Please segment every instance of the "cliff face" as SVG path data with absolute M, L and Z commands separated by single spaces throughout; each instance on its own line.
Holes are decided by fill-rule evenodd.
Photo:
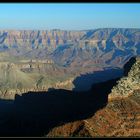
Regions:
M 44 59 L 49 58 L 53 59 L 55 62 L 65 66 L 71 66 L 76 67 L 74 66 L 90 65 L 96 64 L 122 66 L 131 56 L 140 54 L 140 29 L 128 29 L 108 28 L 101 29 L 82 31 L 74 31 L 52 30 L 13 30 L 15 31 L 6 30 L 0 31 L 0 52 L 7 52 L 8 50 L 8 55 L 4 57 L 18 56 L 25 58 L 34 58 L 32 59 L 42 58 Z
M 67 71 L 63 68 L 61 68 L 56 65 L 50 60 L 37 60 L 39 61 L 33 60 L 27 60 L 20 62 L 20 61 L 17 63 L 5 62 L 1 62 L 0 65 L 0 98 L 5 99 L 13 99 L 15 98 L 15 94 L 21 94 L 25 92 L 32 91 L 47 91 L 48 89 L 49 88 L 53 88 L 71 89 L 74 87 L 73 86 L 72 82 L 74 77 L 71 75 L 66 75 L 69 74 L 64 72 Z
M 104 29 L 100 29 L 84 31 L 77 31 L 57 30 L 1 30 L 0 33 L 0 39 L 1 49 L 3 44 L 5 48 L 9 47 L 7 48 L 14 47 L 12 48 L 21 47 L 27 47 L 36 48 L 40 46 L 45 47 L 51 46 L 53 48 L 58 47 L 56 46 L 61 45 L 69 43 L 74 43 L 79 42 L 79 46 L 83 47 L 87 45 L 88 44 L 93 46 L 98 49 L 105 50 L 109 49 L 107 44 L 112 42 L 112 47 L 116 46 L 118 49 L 118 47 L 122 48 L 125 47 L 136 46 L 139 44 L 140 34 L 140 30 L 138 29 L 128 29 L 110 28 L 106 28 Z
M 79 40 L 84 33 L 84 32 L 69 31 L 55 30 L 48 31 L 46 30 L 42 31 L 44 30 L 2 30 L 4 31 L 0 31 L 0 44 L 5 46 L 4 47 L 4 48 L 8 48 L 13 47 L 11 48 L 23 47 L 33 49 L 40 47 L 50 47 L 55 49 L 56 46 L 61 45 L 67 43 L 75 42 Z
M 88 118 L 84 120 L 68 123 L 58 127 L 53 128 L 46 136 L 47 137 L 56 137 L 60 136 L 69 137 L 99 137 L 97 136 L 106 137 L 119 137 L 140 136 L 140 83 L 140 68 L 140 58 L 138 57 L 136 58 L 132 58 L 128 61 L 124 67 L 124 77 L 119 80 L 118 81 L 116 86 L 114 86 L 111 92 L 108 97 L 108 102 L 106 106 L 102 109 L 98 110 L 95 114 Z M 102 88 L 101 86 L 100 89 Z
M 135 61 L 135 58 L 131 58 L 129 62 L 124 66 L 124 74 L 125 76 L 119 80 L 117 85 L 114 87 L 113 88 L 110 95 L 109 94 L 109 99 L 120 97 L 120 98 L 125 97 L 127 97 L 134 93 L 134 91 L 139 89 L 140 85 L 140 59 L 138 56 Z M 131 66 L 132 64 L 132 68 Z

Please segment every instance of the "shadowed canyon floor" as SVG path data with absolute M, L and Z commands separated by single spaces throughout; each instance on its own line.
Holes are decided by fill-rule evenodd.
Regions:
M 2 100 L 0 102 L 1 112 L 0 118 L 1 116 L 0 136 L 44 136 L 53 128 L 57 126 L 59 126 L 69 122 L 74 122 L 74 121 L 86 119 L 94 115 L 94 113 L 98 110 L 102 108 L 107 105 L 108 99 L 108 93 L 110 93 L 111 89 L 116 83 L 116 79 L 112 80 L 98 84 L 93 85 L 92 89 L 86 92 L 78 92 L 66 90 L 58 89 L 51 89 L 50 88 L 48 92 L 30 92 L 22 94 L 22 96 L 16 95 L 15 99 L 14 101 Z
M 80 87 L 85 84 L 90 83 L 91 79 L 93 79 L 101 72 L 94 72 L 96 73 L 82 75 L 76 78 L 73 82 L 75 86 L 73 91 L 61 89 L 57 89 L 51 88 L 46 92 L 32 92 L 24 93 L 21 95 L 16 94 L 15 100 L 8 100 L 0 99 L 0 136 L 23 136 L 21 137 L 29 136 L 64 137 L 76 137 L 74 136 L 83 137 L 111 136 L 139 136 L 139 107 L 140 103 L 139 94 L 138 94 L 140 90 L 134 90 L 134 94 L 126 98 L 117 98 L 110 100 L 110 92 L 114 97 L 114 93 L 112 93 L 112 88 L 118 86 L 118 81 L 120 81 L 121 77 L 119 78 L 106 81 L 99 83 L 95 83 L 90 90 L 81 92 L 76 91 L 75 89 Z M 124 67 L 124 76 L 131 77 L 132 70 L 134 74 L 137 72 L 137 66 L 139 66 L 139 62 L 135 58 L 131 58 Z M 111 69 L 107 72 L 115 71 L 120 73 L 120 69 Z M 134 62 L 136 64 L 133 66 Z
M 124 77 L 110 80 L 99 83 L 95 83 L 90 90 L 81 92 L 75 91 L 73 88 L 73 91 L 61 89 L 57 89 L 51 88 L 46 92 L 32 92 L 24 93 L 21 95 L 16 94 L 15 100 L 8 100 L 0 99 L 0 136 L 23 136 L 21 137 L 30 136 L 55 137 L 87 137 L 110 136 L 139 136 L 140 134 L 139 112 L 140 100 L 140 90 L 132 86 L 131 87 L 133 92 L 130 96 L 123 98 L 108 98 L 113 96 L 118 97 L 119 93 L 112 93 L 112 88 L 119 86 L 119 91 L 121 91 L 120 88 L 124 90 L 129 86 L 129 81 L 126 86 L 122 86 L 124 79 L 128 81 L 132 78 L 139 74 L 139 65 L 140 61 L 139 59 L 131 58 L 124 67 Z M 92 74 L 81 75 L 81 77 L 77 77 L 73 82 L 76 88 L 82 85 L 84 85 L 83 82 L 88 82 L 88 80 L 96 74 L 98 75 L 101 72 L 96 72 L 92 75 Z M 134 83 L 139 79 L 133 79 Z M 120 93 L 121 97 L 126 96 Z M 122 83 L 118 82 L 122 80 Z

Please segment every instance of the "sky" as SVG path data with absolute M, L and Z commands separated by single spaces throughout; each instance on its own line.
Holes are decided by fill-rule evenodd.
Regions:
M 120 3 L 122 4 L 116 3 L 82 3 L 16 3 L 1 3 L 0 6 L 0 29 L 33 29 L 48 30 L 52 29 L 73 30 L 81 30 L 101 28 L 140 28 L 140 3 Z

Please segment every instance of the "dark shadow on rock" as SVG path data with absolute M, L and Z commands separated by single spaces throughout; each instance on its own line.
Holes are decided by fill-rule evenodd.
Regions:
M 66 123 L 89 118 L 89 117 L 93 116 L 96 111 L 102 108 L 107 104 L 108 100 L 108 95 L 111 90 L 112 87 L 116 84 L 116 80 L 118 80 L 119 79 L 110 80 L 110 81 L 99 83 L 101 84 L 96 84 L 92 86 L 91 90 L 90 90 L 86 92 L 78 92 L 60 89 L 52 89 L 47 92 L 33 92 L 23 93 L 22 96 L 18 95 L 15 96 L 15 100 L 12 102 L 11 107 L 9 110 L 10 114 L 5 114 L 8 115 L 4 117 L 4 121 L 0 126 L 0 136 L 23 136 L 21 137 L 28 136 L 44 136 L 53 128 L 57 126 L 59 126 Z
M 53 128 L 64 124 L 68 122 L 72 122 L 74 121 L 86 119 L 92 116 L 99 110 L 106 106 L 108 102 L 108 95 L 111 91 L 112 87 L 116 85 L 116 82 L 121 78 L 116 78 L 122 74 L 122 70 L 118 69 L 110 69 L 100 72 L 96 72 L 92 74 L 81 75 L 81 76 L 76 78 L 73 82 L 75 87 L 72 91 L 61 89 L 57 89 L 51 88 L 46 92 L 32 92 L 24 93 L 20 96 L 21 95 L 16 95 L 14 101 L 9 100 L 0 100 L 0 136 L 23 136 L 21 137 L 28 136 L 45 136 Z M 96 82 L 92 86 L 90 90 L 86 91 L 79 92 L 75 90 L 80 88 L 83 86 L 88 86 L 91 79 Z M 127 67 L 127 72 L 124 73 L 128 73 L 129 69 L 132 65 L 132 61 L 135 62 L 134 57 L 125 66 L 125 70 Z M 114 79 L 110 80 L 107 79 L 110 74 L 114 74 Z M 102 78 L 104 82 L 96 83 L 99 80 L 95 78 Z
M 132 66 L 136 61 L 136 57 L 131 57 L 128 61 L 124 66 L 124 76 L 127 76 L 129 71 L 130 71 L 130 70 Z
M 110 79 L 114 79 L 120 77 L 124 76 L 123 75 L 123 69 L 117 68 L 113 68 L 115 69 L 108 68 L 110 69 L 106 69 L 102 71 L 98 71 L 93 73 L 81 75 L 74 80 L 73 83 L 75 87 L 74 86 L 73 91 L 86 91 L 90 89 L 91 89 L 92 85 L 98 83 L 99 83 L 110 80 Z

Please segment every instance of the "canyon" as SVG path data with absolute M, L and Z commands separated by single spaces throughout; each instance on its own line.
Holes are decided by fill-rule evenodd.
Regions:
M 124 75 L 121 79 L 117 80 L 116 81 L 115 86 L 112 87 L 108 93 L 108 102 L 104 108 L 98 110 L 95 114 L 90 116 L 89 118 L 72 122 L 67 123 L 54 128 L 45 136 L 48 137 L 139 137 L 140 135 L 140 107 L 139 109 L 140 101 L 140 89 L 139 87 L 140 85 L 138 81 L 140 80 L 139 77 L 140 73 L 138 72 L 140 71 L 139 66 L 140 59 L 138 58 L 131 58 L 131 59 L 125 66 L 125 70 Z M 113 81 L 114 80 L 103 83 L 104 84 L 102 85 L 99 84 L 99 88 L 103 88 L 107 85 L 112 83 Z M 90 92 L 94 93 L 95 89 L 93 88 Z M 103 92 L 104 94 L 104 90 L 96 90 L 98 91 L 102 91 L 101 95 Z M 133 79 L 133 82 L 130 80 Z M 130 88 L 130 90 L 127 89 Z M 134 77 L 136 76 L 137 78 Z
M 138 137 L 140 133 L 139 128 L 140 127 L 139 120 L 139 107 L 140 103 L 139 88 L 135 88 L 136 86 L 132 84 L 131 87 L 131 92 L 127 93 L 127 86 L 121 82 L 124 78 L 130 80 L 133 76 L 132 72 L 139 76 L 139 65 L 140 59 L 131 57 L 124 67 L 124 72 L 122 77 L 94 84 L 93 84 L 91 89 L 87 91 L 81 92 L 64 89 L 58 89 L 50 88 L 47 92 L 43 91 L 29 92 L 25 92 L 20 95 L 16 94 L 14 100 L 1 99 L 0 102 L 0 121 L 1 125 L 0 130 L 0 136 L 21 136 L 34 137 L 38 136 L 43 137 L 108 137 Z M 81 78 L 86 77 L 84 74 Z M 134 78 L 134 82 L 138 81 Z M 117 87 L 119 89 L 116 94 Z M 129 82 L 124 82 L 129 85 Z M 126 91 L 125 93 L 121 91 Z M 79 80 L 79 76 L 77 79 Z
M 78 31 L 68 31 L 56 29 L 52 30 L 0 30 L 0 125 L 0 136 L 30 136 L 53 137 L 103 137 L 140 136 L 139 110 L 140 100 L 139 96 L 140 70 L 140 56 L 140 29 L 114 28 L 103 28 L 99 29 Z
M 88 85 L 81 88 L 83 86 L 79 86 L 79 90 L 84 91 L 89 89 L 93 83 L 100 82 L 104 79 L 107 80 L 122 76 L 124 64 L 133 56 L 139 56 L 140 50 L 139 46 L 140 42 L 140 29 L 110 28 L 104 28 L 100 29 L 78 31 L 69 31 L 56 29 L 52 30 L 0 30 L 0 68 L 1 66 L 0 75 L 2 76 L 0 79 L 1 94 L 1 98 L 13 98 L 16 93 L 20 93 L 24 91 L 45 91 L 49 88 L 55 88 L 60 87 L 63 89 L 74 89 L 74 85 L 72 83 L 75 78 L 79 76 L 87 73 L 91 74 L 100 71 L 100 72 L 108 70 L 113 69 L 114 71 L 118 69 L 118 73 L 106 73 L 98 78 L 94 77 L 89 80 L 89 87 Z M 22 90 L 18 89 L 22 87 Z

